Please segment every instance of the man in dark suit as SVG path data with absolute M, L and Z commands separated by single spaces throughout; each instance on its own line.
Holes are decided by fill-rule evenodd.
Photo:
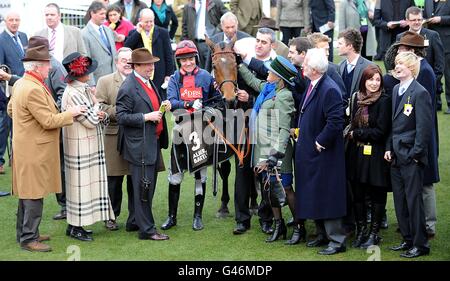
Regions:
M 24 56 L 25 48 L 28 44 L 28 40 L 25 33 L 18 31 L 20 23 L 20 17 L 18 13 L 14 12 L 9 12 L 5 18 L 6 28 L 0 35 L 0 65 L 4 64 L 9 67 L 13 75 L 23 76 L 24 70 L 22 59 Z M 9 97 L 6 97 L 6 89 L 0 88 L 0 175 L 5 173 L 3 165 L 4 165 L 5 161 L 3 157 L 6 150 L 9 133 L 11 129 L 12 123 L 10 118 L 7 114 L 6 107 Z
M 158 69 L 153 75 L 152 80 L 164 100 L 166 96 L 165 91 L 161 87 L 169 78 L 174 71 L 174 63 L 169 34 L 167 30 L 159 27 L 154 24 L 154 12 L 150 9 L 142 9 L 139 18 L 139 27 L 135 30 L 131 31 L 124 44 L 124 46 L 132 49 L 132 50 L 143 47 L 148 49 L 153 55 L 161 59 L 155 63 L 155 69 Z M 145 43 L 142 38 L 147 38 Z
M 168 147 L 168 137 L 166 121 L 162 113 L 159 109 L 161 104 L 165 106 L 166 110 L 170 110 L 170 101 L 162 101 L 154 84 L 150 79 L 155 67 L 154 63 L 160 59 L 155 57 L 145 48 L 140 48 L 133 51 L 131 61 L 134 71 L 125 80 L 119 90 L 116 105 L 116 115 L 119 126 L 118 149 L 123 158 L 129 162 L 133 188 L 133 198 L 129 198 L 133 205 L 136 225 L 127 225 L 128 231 L 139 230 L 138 238 L 142 240 L 168 240 L 168 236 L 157 232 L 152 212 L 152 202 L 156 186 L 157 174 L 157 165 L 161 156 L 160 149 Z
M 311 25 L 310 30 L 313 32 L 321 32 L 321 28 L 325 28 L 327 31 L 323 33 L 328 36 L 331 40 L 329 43 L 330 51 L 328 56 L 328 60 L 332 62 L 333 60 L 333 43 L 335 20 L 335 5 L 333 0 L 309 0 L 309 6 L 311 10 Z
M 380 53 L 381 59 L 384 59 L 384 56 L 387 50 L 395 41 L 397 34 L 398 34 L 407 30 L 407 22 L 403 19 L 407 8 L 415 5 L 414 0 L 377 0 L 375 9 L 374 22 L 374 26 L 379 27 L 380 29 L 380 36 L 378 44 L 380 45 Z
M 303 63 L 303 74 L 311 81 L 298 109 L 300 113 L 298 124 L 300 133 L 296 143 L 295 156 L 296 201 L 295 205 L 296 219 L 315 219 L 317 234 L 317 238 L 307 243 L 307 247 L 317 247 L 329 244 L 327 248 L 320 251 L 319 254 L 330 255 L 346 251 L 345 241 L 346 237 L 342 227 L 342 218 L 346 213 L 346 193 L 344 147 L 342 133 L 344 123 L 342 107 L 342 97 L 335 82 L 325 74 L 328 66 L 325 50 L 314 48 L 308 50 Z M 318 115 L 317 112 L 324 112 Z
M 406 20 L 409 26 L 409 31 L 417 33 L 423 36 L 425 40 L 426 52 L 426 59 L 432 68 L 436 76 L 436 87 L 438 95 L 437 99 L 436 99 L 438 110 L 440 110 L 442 106 L 439 94 L 442 92 L 442 85 L 441 80 L 444 70 L 445 59 L 444 54 L 444 48 L 439 34 L 435 31 L 422 27 L 423 17 L 422 10 L 419 8 L 414 6 L 406 9 Z M 402 34 L 397 35 L 396 41 L 398 42 L 404 33 L 400 33 Z
M 432 107 L 430 95 L 415 79 L 419 73 L 420 65 L 419 58 L 412 52 L 402 52 L 396 56 L 395 76 L 401 83 L 394 87 L 392 101 L 392 130 L 386 145 L 385 159 L 391 163 L 391 178 L 396 214 L 403 241 L 400 245 L 392 247 L 391 250 L 395 251 L 406 250 L 399 256 L 407 258 L 412 258 L 429 254 L 430 250 L 427 237 L 425 219 L 424 207 L 422 195 L 424 169 L 428 162 L 428 153 L 427 149 L 432 136 Z
M 222 16 L 220 20 L 221 24 L 221 27 L 223 31 L 217 34 L 210 38 L 211 41 L 216 44 L 222 41 L 226 43 L 230 43 L 235 35 L 237 40 L 239 40 L 243 38 L 250 37 L 250 35 L 244 32 L 238 30 L 238 20 L 236 16 L 231 12 L 227 12 Z M 212 66 L 211 51 L 210 49 L 206 58 L 205 70 L 212 72 Z
M 450 46 L 450 1 L 441 1 L 425 0 L 424 17 L 429 20 L 428 23 L 428 28 L 433 30 L 439 33 L 441 39 L 444 46 L 447 46 L 444 51 L 445 59 L 444 75 L 445 79 L 445 94 L 447 105 L 447 109 L 444 114 L 450 114 L 450 48 L 447 47 Z M 439 93 L 438 98 L 438 105 L 442 104 Z

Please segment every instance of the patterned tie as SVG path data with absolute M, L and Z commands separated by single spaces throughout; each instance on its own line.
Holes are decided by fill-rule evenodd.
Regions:
M 304 100 L 304 102 L 302 108 L 304 108 L 307 101 L 311 93 L 313 88 L 312 83 L 310 83 L 308 88 L 306 96 Z
M 24 51 L 20 44 L 19 45 L 18 36 L 16 35 L 14 35 L 13 38 L 14 41 L 16 46 L 22 57 L 24 56 Z
M 111 46 L 106 36 L 102 26 L 99 27 L 100 36 L 103 42 L 105 47 L 109 50 L 109 54 L 111 54 Z
M 349 63 L 347 63 L 347 73 L 350 73 L 353 69 L 353 65 Z
M 54 54 L 54 51 L 56 43 L 56 29 L 52 29 L 51 36 L 49 42 L 49 50 L 51 54 Z

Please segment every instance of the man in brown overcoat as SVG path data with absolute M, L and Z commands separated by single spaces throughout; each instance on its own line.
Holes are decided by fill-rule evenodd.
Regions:
M 42 217 L 43 205 L 43 198 L 50 193 L 57 193 L 61 192 L 59 136 L 61 127 L 73 124 L 73 118 L 86 110 L 84 106 L 71 107 L 67 112 L 60 113 L 52 96 L 44 81 L 47 77 L 51 67 L 48 46 L 42 45 L 27 49 L 24 59 L 25 75 L 15 83 L 11 100 L 8 106 L 8 113 L 13 119 L 13 137 L 12 141 L 14 157 L 12 161 L 13 181 L 13 194 L 19 197 L 17 217 L 17 240 L 23 250 L 46 252 L 51 251 L 51 247 L 40 242 L 50 240 L 49 236 L 39 234 L 39 225 Z

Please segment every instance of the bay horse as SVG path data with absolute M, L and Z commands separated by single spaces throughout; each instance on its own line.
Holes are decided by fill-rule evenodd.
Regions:
M 212 67 L 218 91 L 220 92 L 226 102 L 226 108 L 231 109 L 237 109 L 238 105 L 238 102 L 236 98 L 238 89 L 237 81 L 238 75 L 236 54 L 233 49 L 235 43 L 237 39 L 236 34 L 229 44 L 223 41 L 216 44 L 207 37 L 206 38 L 206 44 L 210 47 L 212 55 Z M 228 188 L 228 180 L 231 170 L 231 164 L 229 160 L 223 162 L 213 168 L 214 174 L 217 170 L 222 178 L 223 186 L 221 200 L 221 206 L 216 215 L 217 217 L 222 218 L 229 216 L 229 211 L 227 205 L 230 199 Z M 244 140 L 248 134 L 243 126 L 241 133 L 237 131 L 235 135 L 238 139 L 231 140 L 227 143 L 233 150 L 237 156 L 240 165 L 243 165 L 244 158 L 250 153 L 249 142 Z M 235 122 L 235 116 L 226 116 L 224 113 L 223 118 L 228 120 L 227 121 Z M 236 131 L 236 126 L 232 126 Z M 216 185 L 216 181 L 214 179 L 214 185 Z M 248 144 L 247 150 L 245 144 Z

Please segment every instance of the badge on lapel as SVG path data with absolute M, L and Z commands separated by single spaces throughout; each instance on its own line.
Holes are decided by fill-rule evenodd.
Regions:
M 408 97 L 408 100 L 406 104 L 404 104 L 404 109 L 403 113 L 407 116 L 409 117 L 412 112 L 413 108 L 412 104 L 410 104 L 410 97 Z

